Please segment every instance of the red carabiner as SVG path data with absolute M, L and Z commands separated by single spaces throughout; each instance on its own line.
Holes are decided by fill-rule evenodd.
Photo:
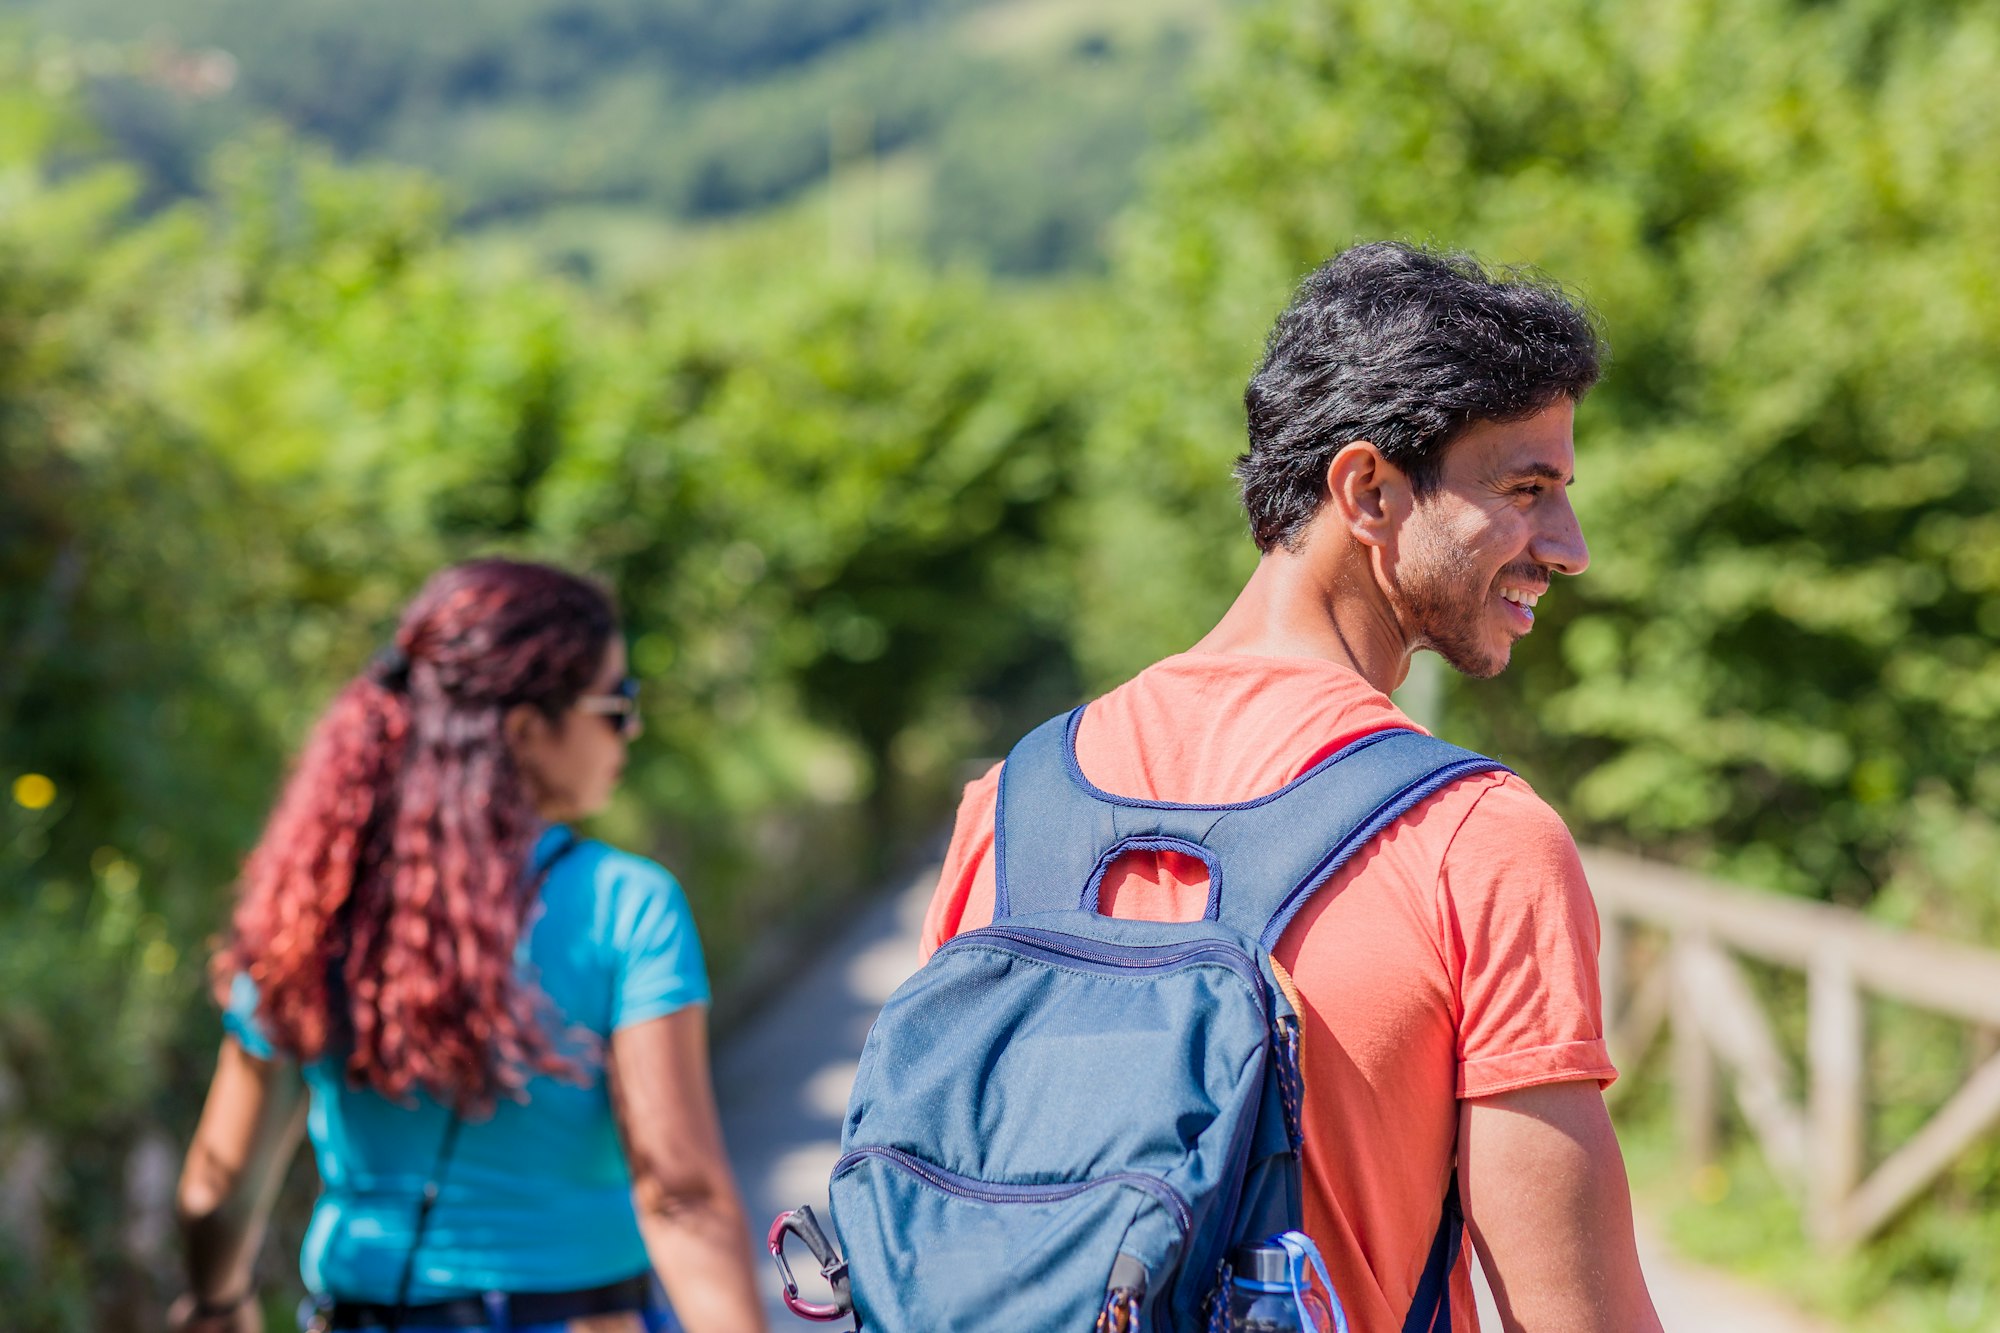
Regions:
M 800 1318 L 818 1322 L 831 1322 L 852 1313 L 853 1306 L 846 1262 L 841 1258 L 807 1205 L 776 1216 L 767 1237 L 767 1248 L 778 1268 L 783 1284 L 781 1298 L 787 1309 Z M 785 1239 L 788 1234 L 795 1235 L 804 1242 L 820 1265 L 820 1272 L 833 1289 L 834 1304 L 820 1304 L 800 1300 L 797 1285 L 784 1252 Z

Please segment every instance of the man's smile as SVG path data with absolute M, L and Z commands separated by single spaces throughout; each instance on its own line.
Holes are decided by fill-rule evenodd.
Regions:
M 1497 589 L 1498 596 L 1505 604 L 1504 614 L 1518 626 L 1521 633 L 1526 633 L 1534 624 L 1536 607 L 1540 597 L 1549 589 L 1546 575 L 1536 571 L 1510 569 L 1502 574 L 1508 581 L 1499 585 Z
M 1533 606 L 1536 595 L 1509 589 L 1501 591 L 1500 596 L 1505 608 L 1503 614 L 1516 624 L 1523 634 L 1533 627 L 1535 617 Z

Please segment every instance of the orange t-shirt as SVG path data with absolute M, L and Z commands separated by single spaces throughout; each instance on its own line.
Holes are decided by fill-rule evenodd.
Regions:
M 1458 1100 L 1566 1080 L 1615 1078 L 1604 1041 L 1597 973 L 1598 917 L 1572 838 L 1558 816 L 1517 775 L 1487 774 L 1459 780 L 1427 799 L 1351 859 L 1292 920 L 1274 951 L 1303 995 L 1305 1227 L 1322 1248 L 1355 1333 L 1398 1333 L 1428 1254 L 1455 1156 Z M 1090 705 L 1078 734 L 1078 763 L 1095 786 L 1137 799 L 1192 803 L 1238 802 L 1274 792 L 1356 737 L 1414 723 L 1352 670 L 1319 659 L 1188 653 L 1164 660 Z M 991 921 L 996 768 L 968 786 L 921 940 L 925 959 L 943 940 Z M 1100 903 L 1109 915 L 1150 920 L 1197 920 L 1206 906 L 1207 871 L 1198 860 L 1175 852 L 1132 852 L 1119 859 L 1104 881 Z M 1464 1258 L 1453 1276 L 1453 1327 L 1478 1329 Z

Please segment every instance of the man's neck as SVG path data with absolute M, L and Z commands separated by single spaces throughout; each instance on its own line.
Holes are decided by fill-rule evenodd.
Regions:
M 1364 560 L 1326 560 L 1306 551 L 1294 553 L 1280 549 L 1263 556 L 1239 595 L 1213 629 L 1195 645 L 1195 651 L 1270 657 L 1317 657 L 1350 668 L 1386 695 L 1401 685 L 1411 656 L 1400 625 L 1377 588 Z

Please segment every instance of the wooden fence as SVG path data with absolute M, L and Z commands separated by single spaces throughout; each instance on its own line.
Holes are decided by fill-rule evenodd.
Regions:
M 1603 985 L 1613 1056 L 1622 1068 L 1632 1069 L 1663 1034 L 1670 1036 L 1670 1079 L 1681 1146 L 1693 1163 L 1713 1159 L 1725 1075 L 1741 1115 L 1774 1172 L 1794 1190 L 1815 1241 L 1836 1253 L 1866 1240 L 1921 1194 L 1968 1146 L 2000 1120 L 2000 953 L 1886 928 L 1845 909 L 1725 886 L 1677 869 L 1605 851 L 1585 851 L 1585 862 L 1604 922 Z M 1985 1053 L 1960 1087 L 1918 1132 L 1871 1164 L 1866 1131 L 1868 1105 L 1865 994 L 1891 999 L 1971 1024 Z M 1807 1009 L 1803 1085 L 1739 957 L 1804 972 Z

